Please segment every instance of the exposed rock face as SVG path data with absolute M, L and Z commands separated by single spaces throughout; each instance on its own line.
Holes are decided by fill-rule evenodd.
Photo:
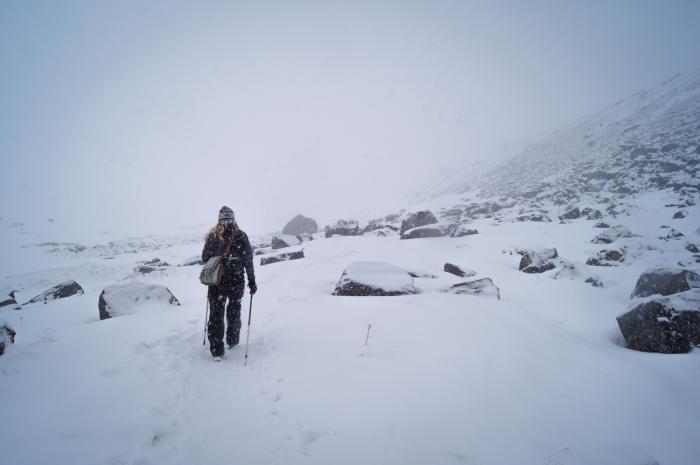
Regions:
M 470 277 L 476 275 L 476 271 L 468 269 L 462 268 L 458 266 L 451 263 L 444 263 L 444 271 L 450 273 L 459 277 Z
M 0 307 L 6 306 L 9 305 L 16 305 L 17 303 L 15 297 L 15 293 L 14 291 L 10 291 L 7 295 L 7 297 L 0 296 Z
M 301 259 L 305 257 L 303 249 L 298 251 L 280 253 L 270 256 L 265 257 L 261 257 L 260 264 L 261 266 L 284 261 L 294 260 Z
M 427 211 L 420 211 L 409 216 L 402 222 L 400 230 L 400 234 L 403 236 L 406 231 L 419 227 L 437 223 L 438 221 L 435 217 L 431 212 L 426 210 Z
M 623 250 L 616 250 L 614 249 L 610 250 L 602 250 L 596 253 L 595 257 L 590 257 L 586 262 L 587 265 L 596 266 L 614 266 L 623 261 L 625 255 Z
M 0 356 L 4 354 L 6 348 L 9 344 L 13 344 L 15 339 L 16 333 L 9 323 L 3 320 L 4 321 L 0 321 Z
M 336 224 L 327 228 L 325 232 L 325 237 L 328 238 L 332 237 L 333 235 L 352 236 L 359 235 L 360 231 L 358 222 L 353 220 L 339 220 Z
M 318 232 L 318 226 L 315 220 L 309 218 L 302 215 L 297 215 L 288 222 L 283 229 L 281 234 L 290 235 L 313 234 Z
M 581 212 L 578 207 L 575 207 L 565 212 L 563 215 L 559 216 L 560 221 L 561 220 L 571 220 L 580 218 L 582 216 Z
M 530 250 L 521 251 L 522 258 L 519 265 L 519 270 L 528 273 L 541 273 L 555 268 L 556 264 L 553 259 L 558 258 L 558 254 L 556 248 L 550 248 L 552 249 Z
M 685 353 L 690 351 L 693 346 L 700 346 L 700 289 L 692 290 L 666 297 L 655 299 L 638 305 L 628 312 L 616 319 L 629 348 L 642 351 L 664 353 Z
M 686 291 L 695 288 L 700 288 L 700 275 L 692 271 L 682 268 L 653 268 L 646 271 L 639 277 L 634 290 L 631 295 L 632 298 L 637 297 L 646 297 L 655 294 L 659 294 L 665 296 Z
M 615 241 L 620 238 L 625 238 L 632 237 L 631 232 L 626 228 L 622 226 L 616 226 L 605 231 L 599 234 L 591 240 L 592 243 L 601 244 L 609 244 Z
M 46 303 L 53 300 L 70 297 L 70 296 L 84 294 L 83 288 L 76 282 L 72 280 L 69 280 L 51 288 L 36 296 L 31 299 L 22 305 L 40 302 Z
M 166 262 L 163 261 L 158 258 L 153 259 L 145 262 L 138 266 L 134 268 L 134 272 L 138 273 L 147 274 L 156 271 L 161 271 L 166 269 L 170 265 Z
M 452 228 L 450 225 L 438 223 L 406 230 L 402 233 L 400 239 L 405 240 L 410 239 L 429 238 L 449 236 L 452 232 Z
M 463 294 L 476 295 L 480 294 L 496 296 L 500 301 L 500 291 L 498 287 L 494 285 L 493 281 L 489 278 L 483 278 L 481 279 L 455 284 L 448 289 L 447 292 L 458 294 Z
M 452 234 L 451 232 L 451 237 L 456 237 L 454 238 L 462 237 L 470 235 L 474 235 L 479 234 L 478 230 L 476 229 L 471 229 L 467 227 L 464 225 L 458 225 L 458 226 L 454 228 Z
M 380 262 L 356 262 L 351 264 L 346 268 L 337 284 L 333 294 L 337 296 L 393 296 L 413 294 L 417 292 L 414 286 L 413 279 L 406 271 L 391 264 Z
M 99 315 L 101 320 L 119 316 L 137 313 L 150 305 L 148 304 L 172 305 L 179 306 L 180 302 L 170 291 L 167 287 L 159 285 L 151 285 L 137 282 L 135 283 L 107 286 L 101 293 L 99 297 L 98 304 Z

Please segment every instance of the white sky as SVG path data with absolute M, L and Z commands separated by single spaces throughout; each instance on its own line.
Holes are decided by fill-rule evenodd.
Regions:
M 0 5 L 0 153 L 3 170 L 1 215 L 4 222 L 56 219 L 56 225 L 79 235 L 114 229 L 130 233 L 164 232 L 180 226 L 214 222 L 220 205 L 232 206 L 243 228 L 252 234 L 277 231 L 297 212 L 314 217 L 323 225 L 341 217 L 370 215 L 400 208 L 404 197 L 415 192 L 440 173 L 488 157 L 510 143 L 543 134 L 634 91 L 653 85 L 678 72 L 694 72 L 700 65 L 700 1 L 629 1 L 533 2 L 199 2 L 3 1 Z

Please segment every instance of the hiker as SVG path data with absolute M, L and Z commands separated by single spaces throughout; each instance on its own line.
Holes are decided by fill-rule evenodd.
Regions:
M 229 243 L 229 253 L 223 258 L 224 272 L 220 284 L 209 286 L 208 295 L 210 310 L 207 330 L 211 354 L 217 360 L 224 355 L 224 314 L 226 318 L 226 342 L 230 350 L 238 343 L 241 324 L 241 302 L 244 292 L 244 270 L 247 275 L 248 285 L 251 295 L 257 291 L 254 273 L 252 250 L 246 233 L 239 229 L 235 221 L 233 209 L 223 205 L 219 212 L 218 223 L 209 232 L 206 237 L 206 241 L 202 254 L 202 259 L 205 264 L 211 257 L 224 255 L 226 248 Z

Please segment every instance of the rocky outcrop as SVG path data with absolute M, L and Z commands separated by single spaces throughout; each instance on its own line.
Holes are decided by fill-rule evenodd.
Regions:
M 15 340 L 16 332 L 8 322 L 2 320 L 0 323 L 0 357 L 5 353 L 6 348 L 9 344 L 13 344 Z
M 271 240 L 271 247 L 273 250 L 277 250 L 283 248 L 289 247 L 290 244 L 289 244 L 280 238 L 276 236 L 273 236 Z
M 564 220 L 571 220 L 580 218 L 582 216 L 581 212 L 578 207 L 575 207 L 568 210 L 563 214 L 559 216 L 559 219 L 563 221 Z
M 107 319 L 123 315 L 134 314 L 147 309 L 154 305 L 168 306 L 166 305 L 179 306 L 180 303 L 167 287 L 159 285 L 148 284 L 136 282 L 125 284 L 108 286 L 101 293 L 99 297 L 98 304 L 99 315 L 101 320 Z
M 304 234 L 313 234 L 318 232 L 318 226 L 315 220 L 309 218 L 302 215 L 297 215 L 288 222 L 282 230 L 282 234 L 286 235 L 290 235 L 294 236 Z
M 550 248 L 552 249 L 524 250 L 519 252 L 522 256 L 519 266 L 519 270 L 528 273 L 542 273 L 546 271 L 554 269 L 558 264 L 553 260 L 559 257 L 556 248 Z
M 693 346 L 700 346 L 700 289 L 693 289 L 688 291 L 651 300 L 637 305 L 633 309 L 617 318 L 619 327 L 629 348 L 641 351 L 673 354 L 689 352 Z
M 356 262 L 351 264 L 346 268 L 337 284 L 333 295 L 340 296 L 396 296 L 413 294 L 417 293 L 412 277 L 404 270 L 388 263 L 378 262 Z
M 430 238 L 449 236 L 452 232 L 452 226 L 448 224 L 438 223 L 425 226 L 422 226 L 406 230 L 402 233 L 400 239 L 405 240 L 409 239 Z
M 682 268 L 653 268 L 644 272 L 638 279 L 631 297 L 645 297 L 657 294 L 665 296 L 686 291 L 695 288 L 700 288 L 700 275 L 692 271 Z
M 451 286 L 446 292 L 462 295 L 464 294 L 475 295 L 491 295 L 496 296 L 500 301 L 500 291 L 498 287 L 494 285 L 493 281 L 489 278 L 483 278 L 477 280 L 460 283 Z
M 470 270 L 472 269 L 463 268 L 451 263 L 444 263 L 444 271 L 459 277 L 470 277 L 476 275 L 476 271 Z
M 584 208 L 581 212 L 581 215 L 586 217 L 587 220 L 598 220 L 603 218 L 603 214 L 600 210 L 594 209 L 587 207 L 588 208 Z
M 623 262 L 625 254 L 623 250 L 619 250 L 613 249 L 609 250 L 605 249 L 597 252 L 595 256 L 589 258 L 586 262 L 587 265 L 594 266 L 615 266 L 619 263 Z
M 479 234 L 479 230 L 469 228 L 465 225 L 457 225 L 453 230 L 449 236 L 457 238 L 466 236 Z
M 147 274 L 156 271 L 161 271 L 165 270 L 170 265 L 166 262 L 156 258 L 152 259 L 152 260 L 144 262 L 133 269 L 135 273 Z
M 429 225 L 437 223 L 438 221 L 433 214 L 429 211 L 425 210 L 410 215 L 402 222 L 400 230 L 400 234 L 403 236 L 406 231 L 420 227 Z
M 58 299 L 66 298 L 71 296 L 84 294 L 83 288 L 76 282 L 72 280 L 69 280 L 53 287 L 34 297 L 22 305 L 24 305 L 41 302 L 46 303 Z
M 354 220 L 339 220 L 335 225 L 327 227 L 325 231 L 325 237 L 328 238 L 332 237 L 333 235 L 348 236 L 354 236 L 360 234 L 360 230 L 358 222 Z
M 14 291 L 10 291 L 10 292 L 6 294 L 7 296 L 6 298 L 4 295 L 0 295 L 0 308 L 6 306 L 13 305 L 17 305 L 17 304 Z
M 266 265 L 285 261 L 301 259 L 305 257 L 303 250 L 281 253 L 273 255 L 261 257 L 260 264 L 262 266 Z

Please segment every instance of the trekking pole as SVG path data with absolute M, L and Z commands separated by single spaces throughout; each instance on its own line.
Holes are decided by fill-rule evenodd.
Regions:
M 203 346 L 206 345 L 207 326 L 208 322 L 208 316 L 209 302 L 207 297 L 206 301 L 207 300 L 205 315 L 204 324 L 203 345 Z
M 250 297 L 249 312 L 248 323 L 246 341 L 246 345 L 244 362 L 244 366 L 247 366 L 248 350 L 249 339 L 250 329 L 252 310 L 252 306 L 253 294 L 251 293 Z

